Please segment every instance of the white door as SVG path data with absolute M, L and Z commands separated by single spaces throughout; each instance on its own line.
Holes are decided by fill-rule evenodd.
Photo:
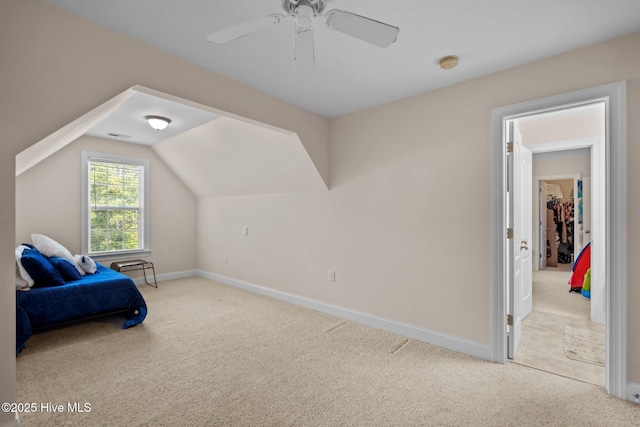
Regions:
M 584 177 L 582 187 L 583 185 L 583 216 L 581 228 L 582 228 L 582 248 L 591 241 L 591 177 Z
M 510 272 L 509 312 L 512 317 L 512 325 L 509 326 L 508 357 L 514 359 L 517 350 L 521 334 L 521 321 L 532 311 L 532 259 L 530 245 L 532 234 L 532 152 L 522 145 L 522 138 L 515 122 L 511 121 L 508 125 L 508 135 L 512 135 L 513 149 L 509 162 L 513 167 L 509 168 L 510 189 L 509 206 L 513 237 L 509 245 L 513 261 L 513 267 Z
M 539 185 L 538 191 L 539 191 L 539 241 L 539 269 L 544 270 L 547 265 L 547 205 L 546 198 L 547 198 L 545 181 L 538 181 Z

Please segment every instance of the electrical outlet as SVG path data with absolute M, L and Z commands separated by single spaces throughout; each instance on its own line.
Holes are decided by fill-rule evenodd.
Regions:
M 244 235 L 248 235 L 248 227 L 243 227 L 242 230 L 242 234 Z
M 335 271 L 333 270 L 329 270 L 329 281 L 331 282 L 335 282 Z

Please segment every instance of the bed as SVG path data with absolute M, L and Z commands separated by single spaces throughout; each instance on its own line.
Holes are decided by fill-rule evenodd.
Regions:
M 132 279 L 123 274 L 96 263 L 97 273 L 84 275 L 80 280 L 71 281 L 61 286 L 43 287 L 35 287 L 27 291 L 16 290 L 16 354 L 20 353 L 33 332 L 44 328 L 59 325 L 66 322 L 89 318 L 99 315 L 121 312 L 125 314 L 126 319 L 123 324 L 124 330 L 143 322 L 147 313 L 146 303 Z

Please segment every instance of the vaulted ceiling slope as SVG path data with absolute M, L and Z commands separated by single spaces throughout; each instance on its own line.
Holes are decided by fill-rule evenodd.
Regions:
M 315 69 L 306 73 L 296 73 L 293 66 L 294 26 L 292 19 L 222 45 L 207 43 L 206 35 L 243 22 L 282 12 L 281 0 L 135 0 L 43 0 L 77 15 L 318 114 L 330 118 L 450 85 L 631 33 L 640 31 L 640 0 L 546 0 L 526 1 L 500 0 L 402 0 L 326 0 L 328 10 L 338 8 L 399 27 L 400 31 L 396 42 L 387 48 L 382 49 L 328 28 L 318 19 L 314 20 Z M 460 64 L 454 69 L 445 72 L 437 66 L 439 58 L 451 54 L 460 56 Z
M 327 189 L 300 141 L 295 134 L 274 131 L 226 117 L 222 117 L 152 146 L 153 149 L 196 196 L 201 198 L 278 193 L 320 191 Z
M 232 116 L 228 116 L 219 111 L 139 86 L 135 86 L 123 92 L 25 150 L 16 157 L 16 175 L 19 175 L 81 136 L 86 135 L 109 140 L 114 140 L 149 146 L 197 197 L 216 197 L 295 192 L 326 191 L 328 188 L 296 133 Z M 145 120 L 145 115 L 159 115 L 172 119 L 166 130 L 159 131 L 152 129 Z

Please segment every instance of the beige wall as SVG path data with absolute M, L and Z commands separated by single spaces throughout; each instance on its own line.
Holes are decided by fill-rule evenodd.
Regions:
M 188 189 L 149 147 L 93 137 L 81 137 L 16 178 L 16 244 L 24 242 L 31 243 L 31 233 L 46 234 L 62 244 L 75 254 L 81 253 L 80 213 L 81 199 L 81 151 L 86 150 L 148 159 L 150 163 L 150 243 L 151 253 L 148 259 L 155 263 L 156 274 L 185 271 L 196 269 L 196 198 Z
M 0 3 L 0 100 L 0 198 L 0 270 L 6 283 L 11 283 L 14 268 L 15 220 L 14 156 L 20 151 L 128 87 L 139 84 L 297 132 L 325 179 L 331 178 L 330 192 L 207 199 L 198 201 L 198 268 L 337 304 L 487 345 L 491 337 L 490 229 L 491 201 L 490 112 L 497 107 L 621 80 L 628 80 L 628 159 L 640 158 L 640 113 L 640 33 L 339 118 L 330 122 L 246 87 L 33 0 L 5 0 Z M 4 344 L 0 351 L 0 401 L 14 401 L 15 392 L 13 287 L 3 287 L 0 296 L 0 339 Z M 629 379 L 640 383 L 640 330 L 631 326 L 640 323 L 640 282 L 630 267 L 628 293 L 628 343 Z M 640 170 L 629 166 L 628 185 L 628 255 L 631 267 L 640 256 L 640 226 L 631 220 L 640 216 Z M 327 269 L 336 270 L 336 284 L 327 282 Z M 238 227 L 249 226 L 249 236 L 242 236 Z M 249 268 L 243 268 L 237 259 L 250 259 Z M 10 421 L 10 415 L 0 413 L 0 424 Z M 330 135 L 329 158 L 324 144 Z M 231 262 L 224 265 L 225 253 Z
M 573 196 L 574 184 L 574 180 L 570 179 L 566 180 L 562 179 L 564 180 L 551 180 L 545 181 L 549 184 L 555 184 L 559 185 L 563 195 L 563 197 L 575 197 Z
M 629 116 L 629 159 L 640 158 L 640 133 L 633 114 L 640 106 L 640 59 L 637 55 L 640 33 L 445 88 L 331 120 L 330 165 L 331 189 L 328 194 L 307 194 L 209 199 L 199 200 L 199 268 L 272 288 L 320 300 L 489 346 L 491 338 L 491 202 L 490 115 L 493 108 L 627 79 Z M 640 314 L 630 308 L 628 354 L 630 380 L 640 381 L 640 330 L 631 326 L 640 322 Z M 629 265 L 640 255 L 640 225 L 629 221 Z M 639 281 L 629 268 L 629 308 L 640 306 Z M 639 194 L 629 191 L 629 219 L 639 217 Z M 638 188 L 640 175 L 630 166 L 629 189 Z M 327 280 L 330 268 L 336 272 L 335 285 Z M 249 226 L 250 236 L 242 236 L 240 228 Z M 242 265 L 249 258 L 249 269 Z
M 603 101 L 595 104 L 549 113 L 534 115 L 518 119 L 517 123 L 525 146 L 563 141 L 587 139 L 594 137 L 603 137 L 605 132 L 605 106 Z
M 534 153 L 533 158 L 533 162 L 532 173 L 533 177 L 540 176 L 566 175 L 569 174 L 581 174 L 585 177 L 591 176 L 591 161 L 590 148 L 554 152 L 544 153 Z M 570 196 L 568 192 L 566 196 Z
M 1 0 L 0 8 L 0 201 L 0 280 L 7 284 L 13 284 L 15 235 L 15 155 L 31 145 L 131 86 L 138 84 L 297 133 L 323 178 L 328 181 L 328 120 L 155 49 L 117 34 L 37 0 Z M 0 402 L 15 402 L 15 302 L 13 285 L 0 287 L 0 381 Z M 13 415 L 0 412 L 0 426 L 13 421 Z M 154 246 L 154 256 L 163 249 Z

